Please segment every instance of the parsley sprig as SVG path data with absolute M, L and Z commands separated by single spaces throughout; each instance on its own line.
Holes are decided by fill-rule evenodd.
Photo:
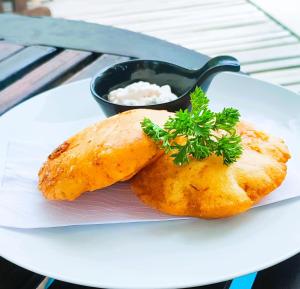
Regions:
M 174 163 L 178 165 L 183 165 L 188 163 L 191 157 L 200 160 L 204 159 L 214 153 L 218 156 L 222 156 L 225 165 L 229 165 L 233 163 L 239 158 L 242 153 L 241 138 L 236 133 L 236 124 L 239 122 L 240 114 L 238 110 L 233 108 L 224 108 L 222 112 L 215 113 L 208 108 L 209 101 L 204 92 L 197 86 L 194 91 L 190 94 L 191 100 L 191 110 L 186 109 L 177 111 L 174 117 L 170 117 L 166 122 L 162 128 L 152 122 L 149 118 L 145 118 L 141 123 L 144 132 L 163 148 L 166 153 L 170 153 L 170 157 L 174 158 Z

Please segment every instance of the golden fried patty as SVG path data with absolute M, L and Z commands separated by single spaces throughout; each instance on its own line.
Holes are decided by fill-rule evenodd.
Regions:
M 202 161 L 193 160 L 187 165 L 181 167 L 174 164 L 172 159 L 167 155 L 163 155 L 139 172 L 132 180 L 132 188 L 136 195 L 146 204 L 163 212 L 175 215 L 209 218 L 218 218 L 231 216 L 245 211 L 279 186 L 286 176 L 286 162 L 290 157 L 288 149 L 282 140 L 268 135 L 261 131 L 256 130 L 248 124 L 242 122 L 238 126 L 238 132 L 241 136 L 244 150 L 242 155 L 237 162 L 229 166 L 223 165 L 223 159 L 214 155 Z
M 83 192 L 96 190 L 110 185 L 118 181 L 125 180 L 132 176 L 162 152 L 157 147 L 150 138 L 143 133 L 140 123 L 144 117 L 148 117 L 158 124 L 163 125 L 171 113 L 163 111 L 144 109 L 137 109 L 122 113 L 99 122 L 81 131 L 66 141 L 61 145 L 52 153 L 39 171 L 39 188 L 43 193 L 46 198 L 53 200 L 72 200 L 80 196 Z

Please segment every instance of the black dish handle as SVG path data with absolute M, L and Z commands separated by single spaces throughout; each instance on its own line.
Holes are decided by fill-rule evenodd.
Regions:
M 231 72 L 239 72 L 240 70 L 240 62 L 235 58 L 231 56 L 225 56 L 218 56 L 211 59 L 200 69 L 196 72 L 198 80 L 197 81 L 196 85 L 201 87 L 204 91 L 206 91 L 212 80 L 215 75 L 220 72 L 230 71 Z

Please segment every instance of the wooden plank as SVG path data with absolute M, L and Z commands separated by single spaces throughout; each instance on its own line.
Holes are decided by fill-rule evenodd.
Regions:
M 116 17 L 101 17 L 101 23 L 111 25 L 112 23 L 116 26 L 122 26 L 140 23 L 141 26 L 148 25 L 146 24 L 151 23 L 169 22 L 174 21 L 175 18 L 186 18 L 180 22 L 185 22 L 189 20 L 197 21 L 204 20 L 216 20 L 220 17 L 226 16 L 241 15 L 246 15 L 247 13 L 251 13 L 258 10 L 250 5 L 246 4 L 245 5 L 227 6 L 223 8 L 213 9 L 207 9 L 201 6 L 201 16 L 199 19 L 199 12 L 200 8 L 196 7 L 192 7 L 183 9 L 171 10 L 167 12 L 168 17 L 166 17 L 166 11 L 157 11 L 154 13 L 130 14 L 131 15 L 120 15 Z
M 125 24 L 119 24 L 118 26 L 128 29 L 136 31 L 140 30 L 142 28 L 143 32 L 149 32 L 163 29 L 164 30 L 171 30 L 176 29 L 180 30 L 189 28 L 193 30 L 195 25 L 202 30 L 207 29 L 211 26 L 214 27 L 218 27 L 217 24 L 223 23 L 224 27 L 229 24 L 232 23 L 245 20 L 245 18 L 251 19 L 252 21 L 257 20 L 265 19 L 265 15 L 261 12 L 255 11 L 250 11 L 246 13 L 229 14 L 221 13 L 218 15 L 214 15 L 213 13 L 211 17 L 199 17 L 196 13 L 189 15 L 181 15 L 177 17 L 186 17 L 186 19 L 179 21 L 174 21 L 174 17 L 167 17 L 167 18 L 155 21 L 152 20 L 141 24 L 140 22 Z
M 243 65 L 242 70 L 247 73 L 251 73 L 255 74 L 255 73 L 271 71 L 283 69 L 300 67 L 300 57 L 294 57 L 296 58 L 291 58 L 279 60 L 275 60 L 266 62 L 247 64 Z
M 283 50 L 283 48 L 279 46 L 279 47 L 266 48 L 253 50 L 252 51 L 236 52 L 232 54 L 235 57 L 241 61 L 241 63 L 246 64 L 251 63 L 255 63 L 280 59 L 282 59 L 296 57 L 300 56 L 300 44 L 292 44 L 290 45 L 286 45 Z
M 286 85 L 290 84 L 299 83 L 300 81 L 300 67 L 296 67 L 298 68 L 283 69 L 275 71 L 273 71 L 258 73 L 254 74 L 255 77 L 258 78 L 269 81 L 278 83 L 282 85 Z
M 256 15 L 249 18 L 242 16 L 238 15 L 231 20 L 226 22 L 220 21 L 211 22 L 205 23 L 194 23 L 194 25 L 189 24 L 185 25 L 179 22 L 179 24 L 174 22 L 172 26 L 168 27 L 160 27 L 157 25 L 151 29 L 146 29 L 142 26 L 134 30 L 136 31 L 149 33 L 150 32 L 152 33 L 156 31 L 173 34 L 183 33 L 187 32 L 188 33 L 193 33 L 203 31 L 223 29 L 229 29 L 227 28 L 246 26 L 253 25 L 261 23 L 267 23 L 267 20 L 264 15 Z M 131 29 L 133 28 L 127 26 L 126 28 Z
M 34 289 L 47 289 L 52 281 L 52 279 L 48 277 L 45 277 L 42 282 L 41 282 L 37 288 Z
M 265 16 L 261 14 L 257 14 L 255 11 L 246 16 L 242 14 L 243 15 L 227 15 L 205 19 L 197 19 L 189 18 L 184 21 L 180 22 L 175 22 L 173 19 L 165 22 L 159 21 L 155 21 L 151 22 L 147 25 L 139 25 L 138 23 L 134 24 L 118 25 L 122 28 L 145 33 L 152 33 L 156 31 L 172 32 L 173 34 L 176 29 L 178 33 L 185 31 L 191 32 L 192 31 L 203 31 L 219 29 L 223 29 L 229 27 L 233 27 L 241 25 L 251 25 L 257 23 L 262 23 L 266 22 Z
M 243 15 L 254 12 L 261 13 L 254 7 L 248 4 L 244 4 L 240 5 L 235 5 L 227 6 L 216 9 L 208 9 L 204 6 L 199 7 L 193 6 L 188 8 L 176 9 L 167 10 L 168 17 L 166 17 L 166 11 L 157 10 L 153 13 L 149 13 L 149 12 L 125 15 L 112 16 L 108 17 L 101 17 L 101 23 L 106 24 L 120 25 L 139 24 L 144 27 L 152 23 L 156 23 L 159 25 L 160 23 L 173 22 L 176 17 L 182 20 L 178 22 L 181 23 L 191 20 L 195 21 L 208 20 L 214 21 L 221 17 L 226 16 L 230 17 L 238 14 Z M 201 17 L 199 17 L 199 11 L 201 7 Z M 181 19 L 184 17 L 186 19 Z
M 298 93 L 300 93 L 300 80 L 299 83 L 288 85 L 284 85 L 285 87 Z
M 65 50 L 50 60 L 35 69 L 29 73 L 0 92 L 0 114 L 6 111 L 15 105 L 28 98 L 48 88 L 57 80 L 62 77 L 84 61 L 85 61 L 92 56 L 91 52 L 78 51 L 74 50 Z
M 300 254 L 299 254 L 279 264 L 262 271 L 258 273 L 257 277 L 252 288 L 253 289 L 300 289 Z
M 78 72 L 66 81 L 66 83 L 76 81 L 87 78 L 93 77 L 96 73 L 100 71 L 104 68 L 111 65 L 128 60 L 130 59 L 127 57 L 111 55 L 103 54 L 105 55 L 102 55 L 97 59 L 93 62 Z
M 0 41 L 0 61 L 1 61 L 6 58 L 21 50 L 23 47 L 23 46 L 11 43 L 4 41 Z
M 189 45 L 194 47 L 197 49 L 202 49 L 216 47 L 230 46 L 234 47 L 237 45 L 250 43 L 254 43 L 267 40 L 284 38 L 291 35 L 290 32 L 284 30 L 282 31 L 269 32 L 263 33 L 259 33 L 252 35 L 239 35 L 234 38 L 216 39 L 208 39 L 204 41 L 199 41 L 199 39 L 188 39 L 186 40 L 186 45 Z M 181 41 L 181 43 L 185 43 L 184 41 Z
M 202 9 L 205 8 L 214 9 L 226 6 L 231 6 L 237 4 L 244 4 L 245 0 L 217 1 L 204 1 L 208 4 L 203 6 L 203 1 L 194 0 L 184 1 L 159 1 L 137 1 L 128 5 L 128 2 L 122 1 L 119 3 L 113 3 L 109 2 L 109 5 L 99 5 L 95 0 L 93 4 L 90 0 L 88 5 L 75 5 L 64 1 L 62 6 L 56 9 L 58 18 L 62 14 L 68 18 L 72 17 L 75 19 L 83 15 L 85 15 L 90 20 L 92 16 L 111 17 L 115 17 L 127 15 L 139 14 L 156 13 L 159 6 L 159 10 L 169 12 L 176 9 L 182 10 L 190 7 Z M 67 6 L 72 8 L 67 10 L 62 8 Z M 54 8 L 50 5 L 47 6 L 52 10 Z
M 259 41 L 252 43 L 244 43 L 233 45 L 218 47 L 217 47 L 202 49 L 203 52 L 209 55 L 228 54 L 232 54 L 233 52 L 246 51 L 262 48 L 277 47 L 283 46 L 282 49 L 286 48 L 284 46 L 288 44 L 299 43 L 299 41 L 296 37 L 292 36 L 288 36 L 283 38 L 266 40 L 264 41 Z
M 263 35 L 261 34 L 283 31 L 281 27 L 271 22 L 265 23 L 257 23 L 252 25 L 240 27 L 236 27 L 224 28 L 218 30 L 212 31 L 201 31 L 201 33 L 192 33 L 186 32 L 183 34 L 179 33 L 175 34 L 171 34 L 163 31 L 158 31 L 154 33 L 148 33 L 154 36 L 169 39 L 167 40 L 180 43 L 184 39 L 185 43 L 193 41 L 197 43 L 202 43 L 208 41 L 214 40 L 235 39 L 240 37 L 244 37 L 256 35 Z
M 52 47 L 40 46 L 32 46 L 24 49 L 10 57 L 0 62 L 0 89 L 1 89 L 8 85 L 15 80 L 20 77 L 29 70 L 40 63 L 58 50 Z
M 119 2 L 111 1 L 102 1 L 100 6 L 98 0 L 94 1 L 89 0 L 88 5 L 79 5 L 78 1 L 76 6 L 72 2 L 63 0 L 65 1 L 54 1 L 51 3 L 45 3 L 49 8 L 55 12 L 56 17 L 65 17 L 69 19 L 76 19 L 89 20 L 93 17 L 101 15 L 104 21 L 107 18 L 116 18 L 129 15 L 135 15 L 139 14 L 141 15 L 154 14 L 158 12 L 158 9 L 151 9 L 147 8 L 142 10 L 136 11 L 136 7 L 139 6 L 143 7 L 146 3 L 139 0 L 131 0 L 129 5 L 124 5 L 124 0 Z M 242 3 L 246 1 L 240 0 L 214 1 L 206 0 L 207 1 L 189 0 L 189 3 L 185 2 L 173 0 L 174 1 L 161 1 L 158 3 L 155 1 L 148 2 L 154 7 L 160 7 L 159 11 L 165 12 L 172 12 L 175 10 L 187 9 L 195 6 L 199 6 L 203 9 L 209 7 L 216 10 L 219 7 L 232 5 L 236 3 Z M 163 6 L 165 2 L 167 4 L 165 9 Z M 64 9 L 64 7 L 68 7 L 71 9 Z

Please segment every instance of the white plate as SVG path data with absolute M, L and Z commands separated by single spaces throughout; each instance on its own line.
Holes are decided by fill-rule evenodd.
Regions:
M 300 210 L 300 199 L 296 199 L 255 209 L 247 213 L 234 218 L 213 221 L 197 220 L 174 221 L 168 222 L 85 226 L 51 229 L 21 230 L 0 228 L 0 255 L 15 263 L 38 273 L 74 283 L 104 288 L 175 288 L 209 284 L 214 283 L 268 267 L 289 257 L 300 251 L 300 232 L 299 228 Z M 0 177 L 2 174 L 6 140 L 11 138 L 26 141 L 60 142 L 80 128 L 97 119 L 101 119 L 103 115 L 89 93 L 89 79 L 46 92 L 20 105 L 0 118 Z M 214 108 L 232 105 L 240 109 L 245 118 L 259 120 L 259 125 L 286 138 L 294 157 L 288 166 L 299 166 L 300 96 L 280 87 L 240 75 L 226 73 L 217 77 L 209 91 L 209 95 Z

